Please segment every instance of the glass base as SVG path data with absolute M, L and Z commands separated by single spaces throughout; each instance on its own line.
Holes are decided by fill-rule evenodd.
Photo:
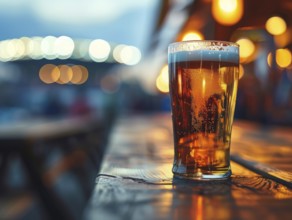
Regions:
M 226 172 L 218 171 L 213 171 L 203 172 L 199 170 L 195 173 L 183 173 L 175 172 L 173 169 L 173 173 L 175 178 L 192 180 L 203 181 L 216 181 L 225 180 L 229 179 L 232 174 L 231 168 L 230 170 L 229 168 Z

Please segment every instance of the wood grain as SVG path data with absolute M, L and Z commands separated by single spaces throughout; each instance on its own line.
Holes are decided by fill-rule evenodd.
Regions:
M 169 115 L 156 115 L 151 117 L 145 116 L 128 119 L 121 119 L 112 133 L 109 148 L 106 154 L 101 171 L 97 178 L 97 182 L 95 190 L 84 216 L 87 220 L 98 219 L 197 219 L 272 219 L 290 219 L 292 214 L 292 189 L 267 177 L 254 172 L 236 162 L 231 163 L 233 174 L 230 179 L 226 181 L 202 182 L 173 179 L 171 171 L 173 154 L 172 129 Z M 259 144 L 262 139 L 262 131 L 257 126 L 244 123 L 234 130 L 237 135 L 232 141 L 241 141 L 242 134 L 247 139 L 240 145 L 235 146 L 233 152 L 239 154 L 250 153 L 257 158 L 254 152 L 260 154 L 263 161 L 271 161 L 265 159 L 266 152 L 262 153 L 260 149 L 266 151 L 264 141 L 254 149 L 249 149 L 245 143 Z M 273 137 L 269 137 L 269 142 L 274 144 L 289 145 L 290 138 L 281 142 L 276 141 L 272 142 Z M 288 160 L 283 153 L 283 160 L 285 164 Z M 248 128 L 248 136 L 244 132 Z M 288 163 L 287 168 L 291 168 Z
M 268 127 L 264 127 L 257 124 L 253 124 L 241 121 L 238 121 L 234 123 L 232 135 L 231 153 L 241 156 L 251 161 L 256 159 L 256 161 L 266 164 L 274 168 L 279 169 L 285 171 L 292 172 L 292 128 Z
M 208 183 L 177 181 L 172 184 L 159 185 L 146 183 L 132 179 L 115 177 L 100 176 L 97 180 L 97 186 L 94 192 L 89 209 L 86 213 L 85 219 L 189 219 L 257 219 L 261 218 L 268 219 L 289 219 L 291 213 L 290 209 L 292 202 L 292 191 L 274 182 L 258 176 L 246 177 L 248 176 L 234 176 L 228 181 L 217 183 L 212 182 Z
M 271 179 L 284 185 L 288 187 L 292 188 L 292 173 L 277 169 L 262 163 L 256 161 L 248 160 L 241 156 L 237 155 L 232 155 L 231 158 L 234 161 L 257 173 L 263 176 L 264 177 Z

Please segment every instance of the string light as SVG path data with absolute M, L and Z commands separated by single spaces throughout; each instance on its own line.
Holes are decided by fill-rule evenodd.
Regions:
M 91 41 L 87 39 L 74 41 L 73 39 L 67 36 L 62 36 L 58 37 L 52 36 L 43 37 L 31 37 L 33 38 L 24 37 L 17 39 L 11 39 L 0 41 L 0 61 L 5 62 L 23 59 L 35 59 L 33 60 L 46 59 L 50 60 L 59 59 L 74 59 L 98 62 L 113 62 L 113 61 L 127 65 L 135 65 L 139 63 L 142 57 L 141 51 L 137 47 L 129 45 L 122 45 L 124 44 L 117 45 L 112 51 L 112 45 L 105 40 L 99 39 L 93 40 Z

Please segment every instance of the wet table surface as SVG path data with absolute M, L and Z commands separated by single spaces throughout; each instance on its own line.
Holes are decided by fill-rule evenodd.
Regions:
M 231 149 L 232 157 L 232 175 L 229 180 L 220 182 L 198 182 L 173 179 L 171 170 L 173 157 L 173 147 L 171 118 L 169 114 L 161 114 L 163 115 L 137 116 L 119 119 L 112 132 L 109 147 L 104 158 L 101 170 L 96 179 L 96 186 L 84 214 L 84 220 L 101 219 L 199 219 L 291 219 L 292 213 L 292 128 L 266 127 L 252 123 L 235 120 L 233 128 Z

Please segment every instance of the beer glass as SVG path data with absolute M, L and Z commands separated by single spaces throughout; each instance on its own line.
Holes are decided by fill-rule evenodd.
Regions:
M 186 41 L 173 43 L 168 46 L 169 81 L 172 113 L 174 144 L 174 159 L 172 171 L 175 177 L 199 180 L 219 180 L 226 179 L 231 176 L 230 157 L 230 145 L 232 128 L 238 83 L 239 71 L 239 47 L 236 43 L 219 41 L 198 40 L 200 41 Z

